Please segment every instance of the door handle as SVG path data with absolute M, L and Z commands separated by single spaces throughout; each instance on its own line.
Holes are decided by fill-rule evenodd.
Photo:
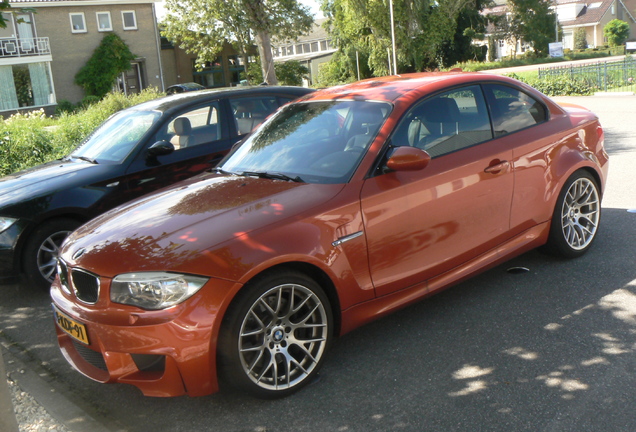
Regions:
M 499 174 L 503 172 L 506 172 L 509 166 L 510 165 L 508 161 L 493 161 L 491 165 L 484 169 L 484 172 L 490 174 L 495 174 L 493 175 Z

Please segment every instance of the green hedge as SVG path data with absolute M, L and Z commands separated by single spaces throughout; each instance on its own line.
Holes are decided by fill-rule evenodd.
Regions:
M 34 111 L 24 114 L 16 114 L 5 120 L 0 120 L 0 177 L 43 163 L 60 158 L 68 154 L 76 147 L 97 127 L 112 114 L 120 110 L 164 95 L 155 89 L 147 89 L 138 94 L 126 97 L 123 93 L 110 93 L 103 100 L 79 109 L 76 113 L 63 112 L 56 118 L 47 117 L 42 110 Z
M 514 59 L 506 57 L 499 61 L 491 62 L 480 62 L 470 61 L 456 64 L 448 69 L 456 68 L 460 68 L 464 71 L 473 72 L 494 69 L 513 67 L 536 64 L 551 63 L 556 63 L 566 61 L 592 59 L 625 54 L 625 46 L 611 48 L 599 48 L 583 50 L 572 50 L 566 49 L 564 52 L 564 57 L 544 58 L 537 58 L 535 54 L 531 51 L 526 55 L 520 55 Z
M 593 89 L 582 79 L 574 79 L 564 76 L 552 76 L 539 79 L 540 78 L 527 78 L 512 73 L 506 75 L 510 77 L 526 83 L 548 96 L 566 96 L 591 95 Z

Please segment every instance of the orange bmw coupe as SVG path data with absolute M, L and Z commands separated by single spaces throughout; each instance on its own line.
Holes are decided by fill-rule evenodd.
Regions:
M 565 257 L 576 257 L 588 251 L 599 230 L 602 196 L 608 170 L 603 131 L 596 115 L 578 106 L 560 106 L 532 88 L 513 79 L 486 74 L 453 72 L 416 74 L 373 79 L 314 92 L 281 109 L 238 146 L 215 169 L 108 212 L 70 234 L 61 251 L 57 277 L 51 289 L 59 345 L 66 359 L 81 373 L 102 383 L 130 383 L 149 396 L 203 395 L 218 391 L 220 382 L 266 398 L 287 396 L 314 380 L 334 338 L 538 246 Z

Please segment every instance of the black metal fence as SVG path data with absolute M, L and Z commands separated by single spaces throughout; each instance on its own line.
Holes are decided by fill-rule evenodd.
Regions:
M 631 56 L 626 56 L 623 61 L 615 62 L 600 62 L 592 64 L 561 66 L 556 66 L 544 68 L 539 68 L 538 73 L 539 79 L 560 76 L 564 76 L 574 80 L 581 80 L 595 92 L 636 92 L 636 59 Z

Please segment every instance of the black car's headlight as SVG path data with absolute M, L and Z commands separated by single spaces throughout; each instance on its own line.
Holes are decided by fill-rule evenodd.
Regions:
M 7 217 L 1 217 L 0 215 L 0 233 L 4 231 L 13 225 L 17 220 L 18 219 Z
M 141 272 L 123 274 L 116 276 L 111 283 L 110 296 L 111 301 L 118 303 L 136 306 L 144 309 L 155 310 L 164 309 L 183 302 L 194 294 L 207 282 L 208 278 L 204 277 L 164 272 Z

